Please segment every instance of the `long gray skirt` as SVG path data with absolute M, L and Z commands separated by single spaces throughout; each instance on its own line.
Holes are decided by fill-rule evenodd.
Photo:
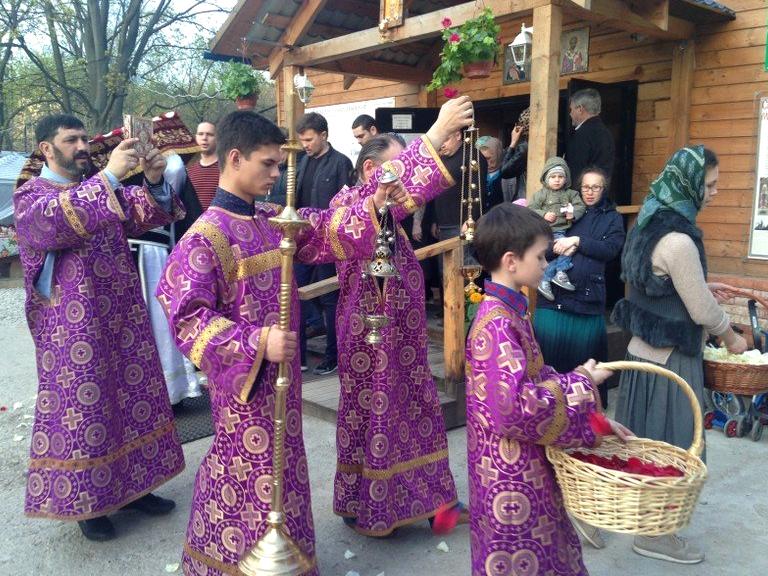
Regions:
M 639 437 L 663 441 L 687 450 L 691 445 L 693 438 L 693 413 L 688 398 L 679 386 L 662 376 L 645 372 L 631 371 L 621 371 L 619 390 L 615 415 L 616 420 L 628 427 Z M 687 356 L 674 349 L 666 364 L 661 365 L 682 377 L 690 384 L 703 411 L 703 364 L 702 353 L 696 356 Z M 644 360 L 627 353 L 626 360 L 640 361 Z M 706 461 L 706 450 L 701 455 L 702 460 Z

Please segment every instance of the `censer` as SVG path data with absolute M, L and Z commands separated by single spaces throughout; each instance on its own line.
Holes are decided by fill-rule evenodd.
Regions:
M 385 203 L 379 210 L 379 231 L 376 237 L 374 255 L 367 267 L 367 272 L 362 273 L 364 277 L 371 276 L 378 278 L 400 277 L 393 260 L 393 254 L 391 246 L 395 243 L 396 234 L 394 226 L 390 227 L 390 208 L 393 204 L 388 195 Z M 364 318 L 364 324 L 370 330 L 365 339 L 368 344 L 375 345 L 381 343 L 383 338 L 380 330 L 389 323 L 389 318 L 382 314 L 367 314 Z M 384 164 L 382 168 L 383 172 L 379 180 L 379 184 L 387 184 L 397 181 L 398 177 L 389 164 Z
M 480 288 L 474 282 L 481 274 L 482 268 L 470 253 L 469 246 L 474 239 L 476 224 L 473 215 L 476 204 L 478 214 L 482 217 L 482 205 L 481 198 L 482 192 L 479 157 L 480 153 L 476 145 L 479 130 L 472 124 L 464 133 L 463 141 L 461 175 L 461 196 L 460 217 L 462 230 L 461 237 L 466 243 L 462 247 L 462 261 L 461 272 L 464 278 L 469 282 L 465 289 L 465 294 L 469 295 L 473 292 L 480 292 Z

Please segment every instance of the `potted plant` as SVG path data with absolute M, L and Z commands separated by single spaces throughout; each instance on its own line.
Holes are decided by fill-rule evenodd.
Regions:
M 221 84 L 222 91 L 226 97 L 235 101 L 238 109 L 253 109 L 257 101 L 260 92 L 266 81 L 261 73 L 244 63 L 240 62 L 232 62 L 222 75 L 221 79 L 222 85 Z
M 491 70 L 498 56 L 500 27 L 496 22 L 492 12 L 489 8 L 485 8 L 479 15 L 464 22 L 461 26 L 451 27 L 452 23 L 450 19 L 446 18 L 442 21 L 444 46 L 440 54 L 441 62 L 433 75 L 432 81 L 427 87 L 428 91 L 445 87 L 458 82 L 463 78 L 480 78 L 489 76 Z

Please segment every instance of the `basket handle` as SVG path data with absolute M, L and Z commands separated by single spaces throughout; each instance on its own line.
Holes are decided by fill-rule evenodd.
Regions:
M 701 455 L 703 448 L 703 422 L 700 405 L 691 386 L 681 377 L 677 374 L 667 369 L 657 365 L 645 362 L 631 361 L 616 361 L 612 362 L 598 363 L 596 368 L 614 371 L 627 370 L 634 370 L 658 374 L 671 380 L 681 387 L 688 399 L 693 410 L 694 424 L 693 442 L 687 451 L 691 454 L 697 457 Z

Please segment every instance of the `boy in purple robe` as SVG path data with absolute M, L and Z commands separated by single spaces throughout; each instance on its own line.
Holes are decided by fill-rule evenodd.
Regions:
M 317 574 L 308 471 L 302 435 L 300 359 L 296 356 L 299 307 L 294 282 L 290 333 L 278 329 L 280 272 L 280 231 L 267 220 L 281 211 L 278 206 L 253 201 L 266 195 L 279 175 L 280 145 L 286 140 L 277 125 L 252 112 L 233 112 L 218 123 L 220 186 L 211 205 L 176 246 L 170 257 L 156 295 L 168 313 L 171 329 L 182 352 L 208 376 L 215 432 L 213 444 L 198 471 L 182 564 L 186 575 L 236 574 L 236 564 L 266 531 L 272 488 L 274 386 L 280 361 L 290 361 L 292 385 L 287 394 L 286 414 L 284 500 L 287 531 L 313 564 L 308 574 Z M 298 211 L 311 224 L 297 235 L 297 260 L 306 263 L 332 262 L 372 252 L 376 231 L 377 207 L 382 206 L 388 191 L 396 202 L 407 202 L 409 198 L 400 184 L 378 186 L 381 169 L 371 177 L 375 193 L 341 207 L 324 210 L 304 207 Z M 439 142 L 465 109 L 455 103 L 449 106 L 435 137 Z
M 545 365 L 531 326 L 526 299 L 520 291 L 524 287 L 535 291 L 547 265 L 545 255 L 553 234 L 547 222 L 532 210 L 511 204 L 499 204 L 479 220 L 474 242 L 477 259 L 491 277 L 485 284 L 486 293 L 471 327 L 466 349 L 467 367 L 467 420 L 472 576 L 540 575 L 587 576 L 578 538 L 564 508 L 553 470 L 545 455 L 545 445 L 562 447 L 593 446 L 599 441 L 589 424 L 589 415 L 600 409 L 597 385 L 611 375 L 609 371 L 596 369 L 594 359 L 564 375 Z M 632 434 L 620 425 L 611 421 L 614 432 L 624 439 Z
M 459 521 L 468 522 L 466 510 L 458 503 L 454 480 L 450 471 L 445 426 L 437 390 L 428 361 L 423 271 L 401 226 L 397 224 L 392 260 L 400 275 L 383 281 L 368 274 L 372 252 L 337 263 L 340 289 L 338 315 L 340 399 L 337 421 L 337 468 L 334 485 L 334 512 L 360 533 L 371 536 L 386 536 L 398 527 L 432 517 L 441 506 L 457 506 L 463 513 Z M 364 145 L 357 160 L 358 186 L 341 190 L 331 201 L 331 206 L 344 206 L 373 194 L 376 188 L 371 178 L 378 167 L 385 164 L 397 174 L 409 194 L 409 202 L 392 209 L 393 221 L 398 222 L 455 183 L 439 157 L 428 133 L 425 137 L 413 141 L 407 149 L 392 135 L 375 136 Z M 383 342 L 373 345 L 365 342 L 364 317 L 371 314 L 384 314 L 390 321 L 381 331 Z
M 86 538 L 101 541 L 115 537 L 115 529 L 106 515 L 122 508 L 133 508 L 152 515 L 169 513 L 175 504 L 150 493 L 183 470 L 184 461 L 138 277 L 126 239 L 183 217 L 185 210 L 162 179 L 166 161 L 156 148 L 140 159 L 133 146 L 137 139 L 125 139 L 112 153 L 105 169 L 82 181 L 90 166 L 87 134 L 80 119 L 65 114 L 44 117 L 37 126 L 36 137 L 46 162 L 39 177 L 29 180 L 14 192 L 14 209 L 25 282 L 27 320 L 35 343 L 39 382 L 27 483 L 25 511 L 28 516 L 77 521 Z M 120 186 L 119 179 L 141 164 L 145 178 L 143 186 Z

